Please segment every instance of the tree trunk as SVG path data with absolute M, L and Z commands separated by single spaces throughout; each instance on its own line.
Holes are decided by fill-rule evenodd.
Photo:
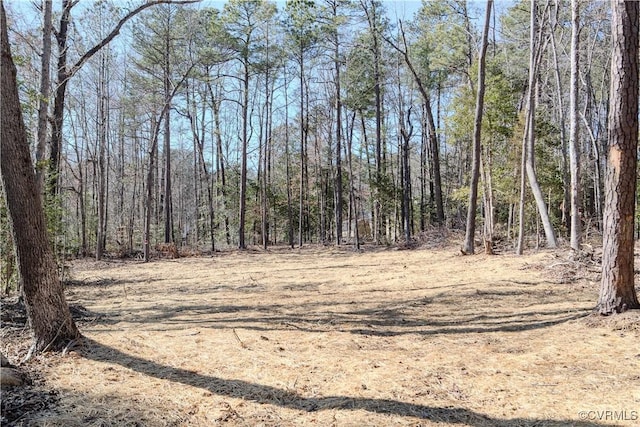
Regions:
M 403 55 L 404 60 L 408 67 L 414 79 L 423 98 L 424 104 L 424 111 L 426 114 L 426 121 L 428 133 L 428 137 L 430 158 L 430 168 L 433 183 L 431 195 L 435 203 L 435 221 L 440 225 L 444 224 L 445 218 L 440 167 L 440 149 L 437 133 L 437 129 L 433 114 L 431 103 L 431 98 L 428 90 L 420 77 L 411 60 L 408 53 L 408 47 L 402 23 L 400 21 L 400 28 L 404 49 L 401 48 L 388 38 L 385 39 L 391 46 Z
M 333 35 L 334 37 L 335 49 L 334 54 L 336 102 L 336 162 L 335 179 L 334 183 L 335 187 L 335 210 L 336 232 L 336 244 L 340 245 L 342 241 L 343 203 L 342 161 L 342 106 L 340 76 L 340 60 L 339 37 L 338 29 L 336 28 Z M 333 2 L 333 16 L 337 21 L 337 2 Z
M 214 122 L 214 129 L 216 148 L 216 154 L 217 168 L 220 179 L 219 191 L 219 195 L 221 199 L 221 209 L 224 214 L 224 220 L 225 240 L 227 245 L 231 245 L 231 237 L 226 198 L 227 192 L 226 181 L 225 164 L 220 118 L 220 105 L 221 101 L 215 96 L 210 84 L 208 85 L 212 103 L 212 110 Z M 212 238 L 214 234 L 213 223 L 211 223 L 211 227 Z
M 58 179 L 59 165 L 62 146 L 62 128 L 64 120 L 64 108 L 67 84 L 70 76 L 67 70 L 67 37 L 71 8 L 76 4 L 71 0 L 63 0 L 61 13 L 58 30 L 55 34 L 58 48 L 57 75 L 57 85 L 55 93 L 52 126 L 52 133 L 50 150 L 49 171 L 49 175 L 47 183 L 47 192 L 50 197 L 54 197 L 58 191 Z
M 611 21 L 612 47 L 610 101 L 608 134 L 609 144 L 608 160 L 605 181 L 605 196 L 603 242 L 602 280 L 598 304 L 598 311 L 604 315 L 640 308 L 634 285 L 634 218 L 636 183 L 638 128 L 638 108 L 639 84 L 638 63 L 640 3 L 632 1 L 612 0 L 612 17 Z
M 476 221 L 475 221 L 477 205 L 478 184 L 480 172 L 481 152 L 482 141 L 481 140 L 481 132 L 483 111 L 484 105 L 486 52 L 488 44 L 488 34 L 490 23 L 491 11 L 493 0 L 488 0 L 486 7 L 485 21 L 479 57 L 478 80 L 478 85 L 474 125 L 473 148 L 473 162 L 471 176 L 469 202 L 467 216 L 465 240 L 463 246 L 462 252 L 465 254 L 474 254 L 474 244 Z
M 354 247 L 357 252 L 360 248 L 360 238 L 358 224 L 359 212 L 357 200 L 355 193 L 355 182 L 352 157 L 352 149 L 353 133 L 356 116 L 356 112 L 353 112 L 350 122 L 350 130 L 347 139 L 347 156 L 349 179 L 349 193 L 352 216 L 354 223 L 354 239 L 355 237 Z
M 247 186 L 247 161 L 248 139 L 248 133 L 249 83 L 249 67 L 248 58 L 244 58 L 243 63 L 244 70 L 243 85 L 242 121 L 242 141 L 241 164 L 239 212 L 239 231 L 238 235 L 239 239 L 238 244 L 239 249 L 246 249 L 245 236 L 246 208 Z
M 580 157 L 581 153 L 579 137 L 579 114 L 578 110 L 579 82 L 579 35 L 580 29 L 579 4 L 579 0 L 571 0 L 572 20 L 571 49 L 570 108 L 570 133 L 569 138 L 570 160 L 571 184 L 570 196 L 571 204 L 571 220 L 570 243 L 571 249 L 575 251 L 580 251 L 582 229 L 581 220 L 580 163 Z
M 298 246 L 302 248 L 304 240 L 304 208 L 305 186 L 306 150 L 305 118 L 304 89 L 304 53 L 301 47 L 300 49 L 299 56 L 300 66 L 299 70 L 300 74 L 300 155 L 300 186 L 299 191 L 298 240 Z
M 106 77 L 107 73 L 105 55 L 103 51 L 100 56 L 100 77 L 98 99 L 98 145 L 97 149 L 98 163 L 98 186 L 97 215 L 96 252 L 95 254 L 96 260 L 101 260 L 105 249 L 105 233 L 106 211 L 105 207 L 106 191 L 106 162 L 105 158 L 107 140 L 108 110 L 108 96 L 106 84 Z
M 79 338 L 80 334 L 71 316 L 58 275 L 57 265 L 49 244 L 42 203 L 33 169 L 17 88 L 16 69 L 11 56 L 4 5 L 0 2 L 0 41 L 1 55 L 0 78 L 0 152 L 0 168 L 9 214 L 13 227 L 13 235 L 19 270 L 22 278 L 24 300 L 33 336 L 33 341 L 30 353 L 63 348 L 70 340 Z
M 523 150 L 522 161 L 524 170 L 534 197 L 541 222 L 542 222 L 545 233 L 547 247 L 551 248 L 555 248 L 557 244 L 554 231 L 548 213 L 543 194 L 538 183 L 535 168 L 535 159 L 534 155 L 535 139 L 535 113 L 536 95 L 537 65 L 540 58 L 541 48 L 536 44 L 537 20 L 537 13 L 536 0 L 531 0 L 530 41 L 529 79 L 528 88 L 527 111 L 526 116 L 525 131 L 523 139 Z M 518 254 L 522 254 L 522 243 L 524 230 L 523 225 L 523 221 L 520 221 L 520 233 L 517 251 Z M 520 215 L 523 220 L 524 194 L 524 191 L 521 191 L 521 210 Z M 541 37 L 537 37 L 539 42 Z
M 571 230 L 571 217 L 570 208 L 571 204 L 570 191 L 571 183 L 570 179 L 569 166 L 568 150 L 566 134 L 566 123 L 564 107 L 564 95 L 562 87 L 562 82 L 556 42 L 555 32 L 558 25 L 558 19 L 560 3 L 556 2 L 555 7 L 553 24 L 549 32 L 554 66 L 554 76 L 556 85 L 557 107 L 557 111 L 562 154 L 562 172 L 563 190 L 562 221 L 568 230 Z
M 36 150 L 36 179 L 40 194 L 44 192 L 44 181 L 45 169 L 44 164 L 47 139 L 50 86 L 50 71 L 51 49 L 52 25 L 52 0 L 43 0 L 43 40 L 41 60 L 40 91 L 39 107 L 38 112 L 37 145 Z
M 170 91 L 171 93 L 170 68 L 170 48 L 170 35 L 168 30 L 165 34 L 165 49 L 163 55 L 164 62 L 163 65 L 163 76 L 164 96 L 165 102 L 169 104 L 165 111 L 164 126 L 164 158 L 165 162 L 164 167 L 164 243 L 169 243 L 174 242 L 173 233 L 173 212 L 171 164 L 171 152 L 170 119 L 171 108 Z M 171 24 L 169 15 L 167 24 L 167 28 L 170 28 Z

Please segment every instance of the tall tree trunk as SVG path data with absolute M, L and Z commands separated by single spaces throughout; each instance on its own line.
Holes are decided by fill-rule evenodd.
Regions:
M 164 125 L 164 142 L 163 146 L 164 150 L 164 211 L 164 243 L 170 243 L 174 241 L 173 236 L 173 214 L 171 163 L 171 146 L 170 123 L 171 102 L 169 99 L 171 90 L 170 71 L 171 73 L 170 64 L 170 35 L 168 30 L 165 34 L 165 44 L 163 70 L 164 99 L 169 105 L 165 112 Z M 171 28 L 170 15 L 168 17 L 167 28 Z
M 395 49 L 402 54 L 404 59 L 423 98 L 426 116 L 426 121 L 428 133 L 430 160 L 430 170 L 433 177 L 433 187 L 432 196 L 435 202 L 435 220 L 438 224 L 443 225 L 445 220 L 440 164 L 440 150 L 437 133 L 437 129 L 431 104 L 431 97 L 428 90 L 414 66 L 409 56 L 407 43 L 402 23 L 400 21 L 400 30 L 404 48 L 402 49 L 391 40 L 387 38 L 384 39 Z
M 408 245 L 411 240 L 412 223 L 411 218 L 411 203 L 412 199 L 411 194 L 410 152 L 410 140 L 413 133 L 413 127 L 411 123 L 411 106 L 408 110 L 406 119 L 408 128 L 404 125 L 404 107 L 401 107 L 401 112 L 400 116 L 401 124 L 400 129 L 402 138 L 401 153 L 401 165 L 400 169 L 401 173 L 400 180 L 402 184 L 402 219 L 405 241 Z
M 224 215 L 224 220 L 225 240 L 227 245 L 231 245 L 231 236 L 229 220 L 229 216 L 227 210 L 227 204 L 226 200 L 227 192 L 225 166 L 225 160 L 221 130 L 220 115 L 220 105 L 221 101 L 215 96 L 211 85 L 208 85 L 211 98 L 214 124 L 214 136 L 216 147 L 216 158 L 218 174 L 220 180 L 219 185 L 219 195 L 221 199 L 222 210 Z M 212 237 L 213 235 L 213 224 L 211 224 L 212 228 Z
M 4 4 L 0 1 L 0 49 L 1 53 L 0 72 L 0 168 L 9 215 L 13 226 L 13 236 L 19 269 L 22 279 L 24 300 L 33 338 L 30 355 L 36 352 L 61 349 L 71 340 L 79 338 L 80 334 L 72 318 L 65 298 L 62 284 L 58 275 L 57 266 L 48 239 L 43 208 L 33 167 L 19 99 L 15 67 L 10 50 Z
M 293 212 L 293 205 L 291 185 L 291 174 L 289 146 L 289 118 L 288 114 L 289 110 L 288 91 L 286 67 L 283 71 L 284 84 L 285 90 L 284 89 L 285 111 L 284 126 L 285 136 L 284 140 L 285 148 L 285 163 L 286 185 L 287 197 L 288 243 L 290 248 L 294 249 L 294 235 Z
M 340 245 L 342 241 L 343 201 L 342 162 L 342 109 L 341 86 L 341 73 L 339 36 L 338 27 L 336 27 L 333 33 L 335 46 L 334 51 L 335 82 L 336 118 L 336 165 L 334 185 L 335 187 L 335 211 L 336 233 L 336 244 Z M 336 22 L 338 17 L 337 11 L 338 2 L 334 1 L 332 4 L 333 17 Z
M 354 246 L 355 250 L 360 250 L 360 239 L 358 223 L 359 213 L 358 215 L 359 210 L 357 200 L 355 193 L 355 182 L 352 157 L 352 148 L 353 134 L 356 116 L 356 112 L 354 110 L 350 122 L 350 131 L 347 140 L 347 158 L 349 174 L 349 191 L 350 203 L 352 211 L 352 217 L 354 221 L 354 235 L 355 239 Z
M 98 184 L 97 217 L 96 250 L 95 256 L 97 260 L 101 260 L 105 249 L 105 236 L 106 210 L 105 206 L 106 192 L 106 176 L 107 172 L 105 154 L 106 156 L 107 132 L 108 115 L 107 108 L 108 98 L 106 82 L 107 71 L 106 68 L 106 60 L 104 52 L 101 52 L 100 59 L 100 76 L 98 96 L 98 145 L 97 149 L 98 165 Z
M 300 178 L 299 199 L 298 246 L 302 247 L 304 240 L 304 211 L 305 189 L 306 147 L 306 133 L 304 93 L 304 53 L 302 47 L 300 47 L 299 58 L 300 62 L 299 66 L 300 78 L 299 85 L 300 83 Z
M 554 64 L 554 75 L 556 86 L 557 108 L 562 155 L 562 172 L 563 190 L 562 219 L 568 231 L 571 229 L 571 204 L 570 191 L 571 183 L 570 178 L 568 148 L 566 134 L 566 123 L 564 107 L 564 96 L 557 49 L 555 33 L 558 23 L 559 10 L 561 6 L 561 2 L 556 2 L 553 16 L 554 18 L 550 32 L 550 38 L 552 53 Z
M 43 0 L 43 41 L 41 59 L 41 66 L 40 85 L 37 134 L 36 161 L 36 180 L 40 193 L 44 192 L 44 183 L 45 169 L 44 164 L 47 139 L 50 87 L 50 69 L 51 53 L 52 21 L 52 0 Z
M 59 27 L 55 33 L 58 49 L 57 76 L 52 123 L 52 131 L 50 151 L 49 170 L 49 176 L 47 182 L 47 192 L 50 197 L 55 197 L 58 191 L 58 179 L 59 165 L 62 146 L 62 130 L 64 119 L 64 109 L 66 89 L 70 75 L 67 70 L 67 36 L 71 9 L 76 3 L 71 0 L 63 0 L 62 5 L 62 12 L 60 16 Z
M 153 116 L 151 126 L 151 138 L 149 144 L 149 162 L 146 180 L 146 194 L 144 204 L 145 217 L 144 224 L 143 247 L 144 261 L 147 262 L 150 260 L 151 227 L 154 180 L 154 174 L 158 148 L 158 139 L 161 125 L 163 124 L 163 119 L 168 120 L 168 113 L 174 96 L 187 78 L 195 64 L 192 64 L 185 73 L 166 98 L 161 111 L 157 117 Z
M 581 219 L 580 162 L 581 148 L 579 137 L 579 114 L 578 110 L 579 84 L 579 37 L 580 29 L 579 0 L 571 0 L 572 20 L 571 49 L 571 72 L 570 95 L 570 130 L 569 141 L 570 155 L 571 189 L 570 195 L 571 203 L 571 224 L 570 245 L 573 251 L 580 251 L 582 229 Z
M 248 139 L 248 126 L 249 90 L 249 67 L 248 58 L 244 58 L 243 63 L 244 70 L 243 85 L 242 120 L 242 141 L 241 164 L 239 212 L 239 238 L 238 245 L 239 249 L 246 249 L 245 236 L 246 209 L 247 187 L 247 161 Z
M 485 72 L 486 54 L 488 43 L 488 36 L 493 0 L 487 0 L 485 20 L 479 57 L 478 80 L 478 84 L 474 125 L 473 148 L 473 159 L 470 188 L 469 202 L 467 216 L 465 239 L 462 252 L 466 254 L 473 254 L 476 223 L 475 219 L 476 215 L 477 204 L 478 184 L 480 172 L 481 154 L 481 148 L 482 144 L 481 135 L 482 120 L 484 104 L 485 82 Z
M 160 124 L 154 117 L 151 124 L 151 139 L 149 143 L 149 147 L 148 156 L 149 160 L 145 186 L 146 192 L 144 204 L 144 212 L 145 210 L 144 223 L 143 252 L 144 262 L 150 262 L 151 231 L 153 195 L 155 184 L 157 150 L 158 130 Z M 162 118 L 162 113 L 160 116 L 160 121 Z
M 535 113 L 536 95 L 537 67 L 540 56 L 541 48 L 536 41 L 536 34 L 538 30 L 537 19 L 537 5 L 536 0 L 531 0 L 530 39 L 529 81 L 528 88 L 527 108 L 523 149 L 523 166 L 531 189 L 534 196 L 539 216 L 544 228 L 547 247 L 551 248 L 555 248 L 557 244 L 554 231 L 549 216 L 543 194 L 538 183 L 535 167 L 535 158 L 534 154 L 535 140 Z M 522 247 L 521 243 L 524 230 L 522 221 L 520 226 L 522 231 L 519 240 L 517 252 L 522 254 Z M 522 193 L 521 197 L 521 207 L 525 204 L 522 201 L 524 197 Z M 521 216 L 523 216 L 524 209 L 521 208 Z M 542 36 L 538 36 L 539 42 Z
M 639 87 L 638 58 L 639 47 L 640 3 L 633 1 L 612 0 L 612 16 L 611 21 L 612 47 L 610 101 L 608 134 L 609 144 L 608 160 L 606 169 L 603 244 L 602 279 L 598 304 L 598 309 L 601 314 L 606 315 L 640 307 L 634 284 L 634 217 L 637 174 L 638 114 Z
M 202 108 L 201 131 L 198 135 L 197 122 L 197 107 L 194 99 L 187 110 L 188 118 L 190 122 L 196 150 L 198 168 L 204 174 L 207 191 L 207 202 L 210 238 L 210 246 L 212 253 L 215 252 L 215 226 L 214 207 L 212 181 L 211 173 L 209 171 L 204 157 L 205 121 L 204 122 L 206 107 L 206 91 L 202 101 Z M 191 110 L 193 107 L 193 113 Z

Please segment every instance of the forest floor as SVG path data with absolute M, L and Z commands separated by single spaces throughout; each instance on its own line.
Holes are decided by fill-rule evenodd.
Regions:
M 598 292 L 598 265 L 589 259 L 576 263 L 563 251 L 532 251 L 520 257 L 511 254 L 462 256 L 455 245 L 407 250 L 368 248 L 357 254 L 346 248 L 275 249 L 221 252 L 209 257 L 194 257 L 145 263 L 130 261 L 74 261 L 67 290 L 69 302 L 82 314 L 78 320 L 84 342 L 62 355 L 39 356 L 24 368 L 36 370 L 37 380 L 28 389 L 53 401 L 10 408 L 4 406 L 11 392 L 3 389 L 3 416 L 8 425 L 79 426 L 394 426 L 561 426 L 640 425 L 640 313 L 634 312 L 603 318 L 592 314 Z M 13 361 L 26 353 L 28 342 L 25 330 L 3 328 L 2 350 Z

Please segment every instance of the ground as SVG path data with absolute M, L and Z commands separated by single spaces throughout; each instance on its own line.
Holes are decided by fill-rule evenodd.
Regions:
M 332 426 L 559 426 L 640 425 L 640 317 L 636 311 L 603 319 L 593 314 L 598 288 L 597 264 L 588 258 L 577 263 L 560 251 L 535 251 L 520 257 L 511 254 L 462 256 L 455 246 L 405 250 L 369 248 L 357 254 L 349 249 L 309 247 L 301 249 L 278 249 L 221 252 L 213 256 L 160 260 L 146 264 L 134 261 L 74 261 L 67 290 L 68 299 L 77 309 L 84 340 L 61 355 L 42 356 L 25 366 L 37 366 L 39 390 L 54 395 L 52 404 L 29 410 L 6 408 L 3 395 L 3 414 L 12 425 L 78 426 Z M 15 360 L 26 353 L 26 332 L 4 328 L 2 350 Z

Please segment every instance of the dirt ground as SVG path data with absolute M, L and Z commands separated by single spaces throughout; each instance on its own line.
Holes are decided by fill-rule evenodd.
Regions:
M 532 252 L 521 257 L 509 254 L 462 256 L 454 246 L 436 249 L 367 249 L 357 254 L 345 248 L 311 248 L 217 253 L 213 256 L 154 261 L 148 264 L 131 261 L 74 261 L 68 291 L 69 302 L 86 308 L 79 323 L 85 342 L 63 355 L 40 357 L 34 361 L 45 388 L 55 395 L 55 405 L 13 418 L 13 425 L 69 426 L 444 426 L 640 426 L 640 315 L 627 313 L 603 319 L 591 315 L 598 294 L 598 268 L 587 262 L 573 263 L 561 252 Z M 4 334 L 2 351 L 18 357 L 27 350 L 16 334 Z

